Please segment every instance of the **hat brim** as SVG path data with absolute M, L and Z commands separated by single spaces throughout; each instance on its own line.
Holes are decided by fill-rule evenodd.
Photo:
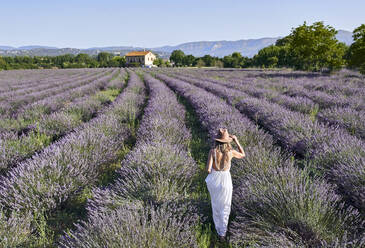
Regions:
M 216 138 L 215 140 L 223 143 L 227 143 L 232 142 L 233 139 L 231 138 L 226 139 L 222 139 Z

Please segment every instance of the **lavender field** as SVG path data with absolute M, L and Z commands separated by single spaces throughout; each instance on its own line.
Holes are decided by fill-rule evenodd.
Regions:
M 219 247 L 365 247 L 365 77 L 353 71 L 341 71 L 330 75 L 295 71 L 275 70 L 203 69 L 172 68 L 146 69 L 100 68 L 96 69 L 33 70 L 0 71 L 0 247 Z M 204 180 L 207 175 L 204 169 L 210 147 L 219 128 L 225 128 L 237 136 L 246 153 L 246 159 L 233 161 L 231 171 L 233 183 L 232 209 L 226 242 L 219 242 L 212 219 L 209 195 Z

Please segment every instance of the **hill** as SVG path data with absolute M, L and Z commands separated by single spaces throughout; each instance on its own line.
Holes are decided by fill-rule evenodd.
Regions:
M 222 57 L 233 53 L 234 52 L 239 52 L 244 56 L 253 57 L 261 49 L 274 43 L 281 37 L 266 37 L 268 38 L 252 39 L 245 39 L 234 41 L 228 41 L 224 40 L 220 41 L 201 41 L 184 43 L 174 46 L 166 46 L 151 48 L 145 48 L 151 50 L 163 58 L 168 58 L 171 52 L 178 49 L 182 50 L 186 54 L 191 54 L 195 56 L 203 56 L 207 54 L 213 56 Z M 111 52 L 111 53 L 123 55 L 133 50 L 144 50 L 140 47 L 126 46 L 94 47 L 85 49 L 71 48 L 60 48 L 45 46 L 34 46 L 24 46 L 16 48 L 9 46 L 0 46 L 0 56 L 55 56 L 65 54 L 74 54 L 85 53 L 91 55 L 95 55 L 101 52 Z M 336 37 L 340 41 L 350 45 L 353 41 L 351 32 L 343 30 L 339 30 Z
M 154 50 L 166 52 L 170 53 L 174 50 L 180 49 L 186 54 L 191 54 L 195 56 L 203 56 L 207 54 L 214 56 L 222 57 L 226 55 L 232 54 L 234 52 L 240 52 L 244 56 L 252 57 L 261 49 L 267 46 L 274 44 L 279 37 L 269 38 L 254 39 L 231 41 L 204 41 L 184 43 L 176 46 L 166 46 L 154 48 Z M 351 32 L 343 30 L 339 30 L 336 38 L 340 41 L 350 45 L 353 41 Z

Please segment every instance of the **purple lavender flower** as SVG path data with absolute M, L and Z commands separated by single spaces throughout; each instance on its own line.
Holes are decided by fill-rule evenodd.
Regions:
M 32 219 L 39 214 L 53 210 L 73 194 L 87 185 L 94 183 L 98 178 L 101 172 L 100 169 L 101 165 L 112 162 L 118 157 L 118 153 L 129 134 L 130 130 L 128 126 L 125 122 L 129 117 L 128 108 L 133 113 L 140 108 L 144 101 L 143 83 L 135 77 L 132 77 L 125 91 L 100 115 L 96 118 L 80 127 L 60 140 L 54 143 L 32 158 L 23 162 L 17 167 L 9 171 L 9 173 L 1 178 L 0 193 L 1 197 L 0 204 L 3 207 L 9 212 L 18 212 L 21 217 L 29 214 Z M 134 101 L 134 106 L 130 106 L 132 101 Z M 115 114 L 124 112 L 125 115 Z M 13 232 L 7 234 L 13 236 Z M 21 226 L 21 222 L 17 223 Z

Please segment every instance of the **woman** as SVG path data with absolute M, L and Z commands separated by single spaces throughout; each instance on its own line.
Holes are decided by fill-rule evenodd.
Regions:
M 216 230 L 221 240 L 224 240 L 226 234 L 229 216 L 231 208 L 232 190 L 232 183 L 231 176 L 229 171 L 231 166 L 231 159 L 236 158 L 241 159 L 245 157 L 245 153 L 238 141 L 237 137 L 228 133 L 227 129 L 219 129 L 218 136 L 215 140 L 215 147 L 210 150 L 207 163 L 207 170 L 209 174 L 205 180 L 211 197 L 211 202 L 214 222 Z M 231 145 L 232 139 L 238 147 L 239 151 L 232 149 Z

